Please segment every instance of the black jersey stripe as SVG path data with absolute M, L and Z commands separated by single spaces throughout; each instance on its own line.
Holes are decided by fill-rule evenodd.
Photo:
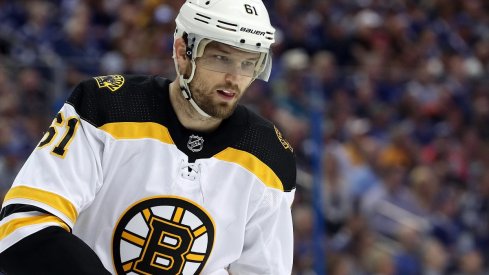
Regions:
M 12 214 L 17 213 L 30 212 L 34 212 L 36 211 L 41 213 L 50 214 L 49 212 L 41 208 L 35 206 L 23 204 L 12 204 L 5 206 L 0 212 L 0 221 Z

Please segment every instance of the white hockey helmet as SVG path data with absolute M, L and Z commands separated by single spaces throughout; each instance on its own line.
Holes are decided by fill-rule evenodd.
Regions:
M 270 49 L 271 45 L 274 41 L 274 35 L 275 29 L 271 26 L 268 13 L 266 8 L 261 0 L 188 0 L 181 8 L 176 20 L 176 28 L 175 37 L 180 37 L 187 33 L 190 53 L 191 58 L 196 58 L 202 55 L 203 49 L 199 48 L 199 44 L 205 39 L 222 43 L 232 46 L 245 51 L 263 53 L 259 63 L 256 69 L 256 78 L 268 81 L 271 69 L 271 58 Z
M 205 47 L 209 42 L 214 41 L 229 45 L 244 51 L 260 53 L 260 57 L 255 68 L 252 78 L 268 81 L 270 75 L 272 62 L 270 46 L 275 42 L 274 36 L 275 30 L 271 25 L 267 9 L 261 0 L 187 0 L 181 8 L 176 20 L 175 39 L 186 35 L 187 49 L 187 55 L 191 60 L 192 68 L 191 75 L 187 78 L 179 74 L 178 65 L 175 58 L 175 48 L 174 52 L 174 59 L 182 94 L 201 115 L 209 117 L 194 101 L 188 84 L 192 81 L 195 71 L 195 59 L 202 56 Z

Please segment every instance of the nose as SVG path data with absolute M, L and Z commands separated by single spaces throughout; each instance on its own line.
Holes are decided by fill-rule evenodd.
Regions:
M 237 84 L 238 80 L 239 76 L 240 78 L 239 71 L 236 67 L 234 70 L 229 70 L 231 71 L 226 72 L 224 77 L 226 82 L 230 84 Z
M 230 74 L 236 76 L 238 76 L 242 74 L 242 71 L 240 63 L 237 62 L 233 62 L 231 65 L 230 63 L 227 69 L 227 73 L 225 74 Z

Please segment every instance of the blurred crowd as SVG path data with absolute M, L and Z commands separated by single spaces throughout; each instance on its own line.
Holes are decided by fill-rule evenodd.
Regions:
M 396 274 L 489 274 L 489 1 L 479 0 L 263 0 L 269 9 L 273 25 L 277 27 L 274 65 L 270 83 L 256 81 L 245 94 L 244 103 L 276 124 L 294 147 L 298 163 L 298 185 L 293 210 L 295 233 L 294 275 L 314 274 L 314 228 L 320 224 L 325 231 L 324 246 L 327 275 Z M 88 77 L 117 73 L 158 74 L 173 79 L 172 47 L 175 16 L 183 0 L 24 0 L 16 1 L 0 0 L 0 197 L 6 192 L 23 163 L 35 146 L 75 84 Z M 313 153 L 321 152 L 322 200 L 320 209 L 313 207 Z M 311 110 L 317 110 L 321 117 L 322 146 L 316 146 L 311 135 Z M 316 210 L 324 215 L 320 221 L 315 218 Z

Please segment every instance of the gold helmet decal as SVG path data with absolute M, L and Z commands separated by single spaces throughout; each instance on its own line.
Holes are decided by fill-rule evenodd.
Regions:
M 110 75 L 106 76 L 102 76 L 94 77 L 96 81 L 99 88 L 108 88 L 111 92 L 115 92 L 116 91 L 123 86 L 123 85 L 125 81 L 123 76 L 121 75 Z
M 179 197 L 165 196 L 148 198 L 138 202 L 127 209 L 120 219 L 114 232 L 112 245 L 114 266 L 117 274 L 199 274 L 203 269 L 212 251 L 215 234 L 215 226 L 213 220 L 207 212 L 192 201 Z

